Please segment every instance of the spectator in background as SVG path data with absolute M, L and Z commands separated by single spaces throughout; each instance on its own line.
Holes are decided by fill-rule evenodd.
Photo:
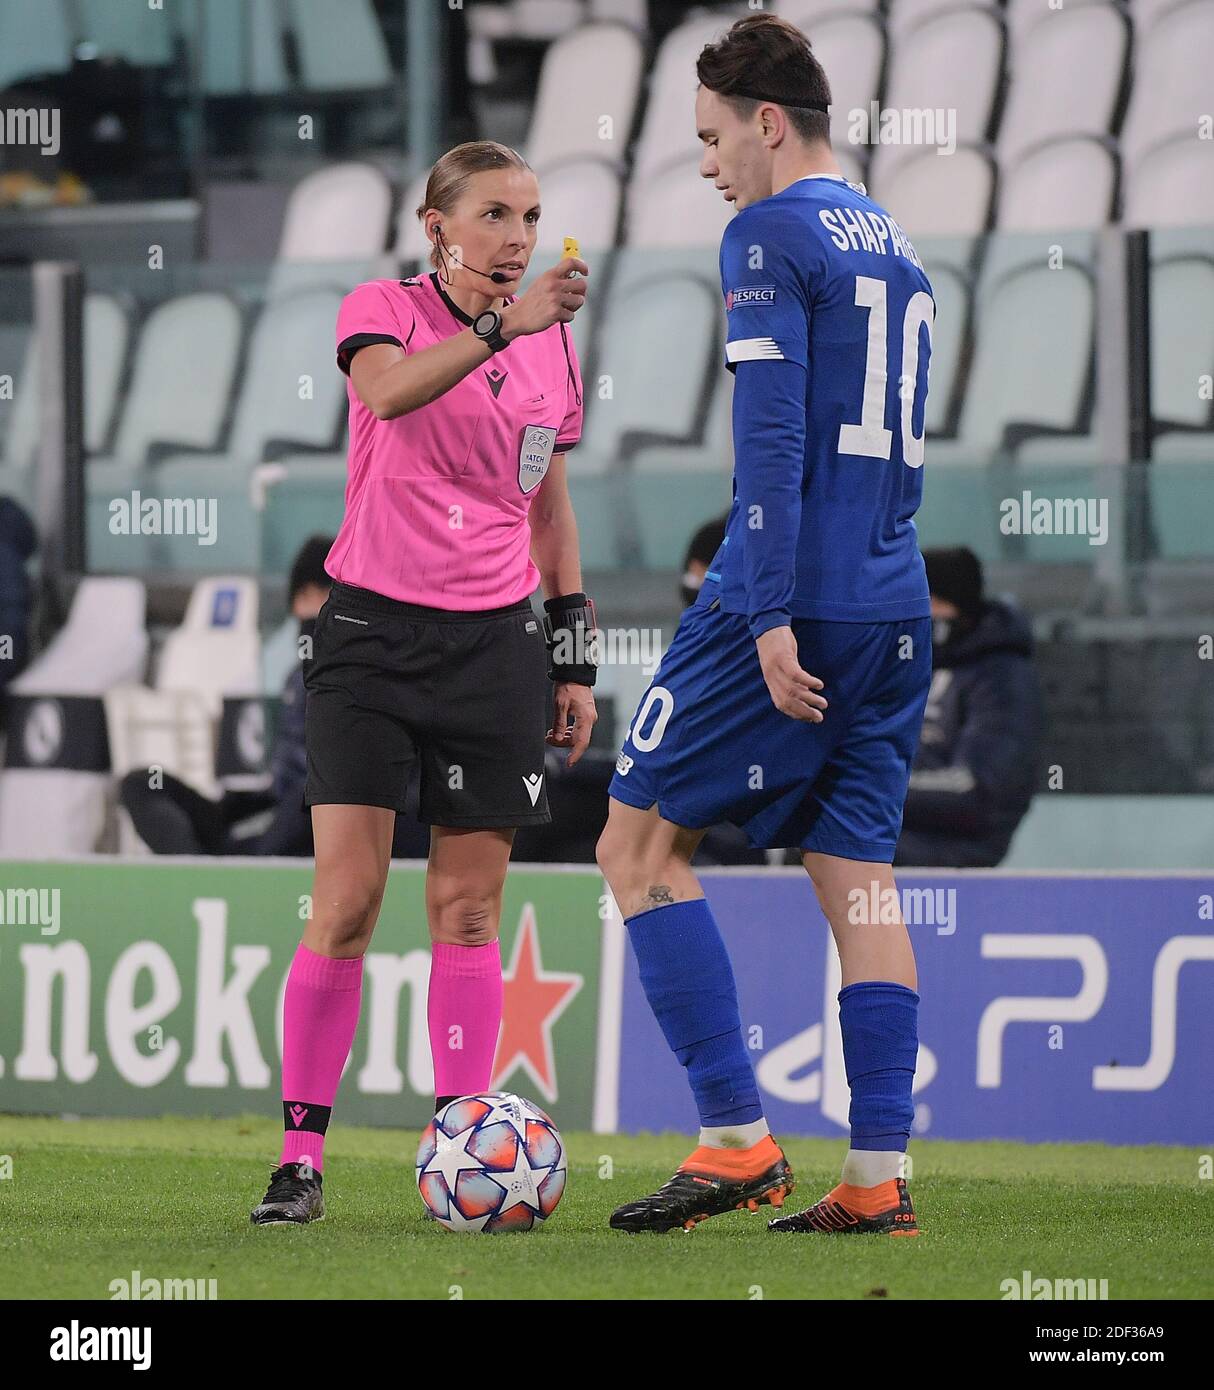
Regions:
M 147 769 L 132 770 L 123 780 L 119 796 L 141 837 L 156 854 L 309 856 L 313 851 L 311 817 L 303 803 L 306 763 L 304 738 L 305 696 L 302 661 L 291 672 L 283 688 L 280 719 L 271 755 L 272 788 L 264 792 L 227 792 L 217 801 L 207 798 L 170 774 L 163 774 L 163 786 L 150 787 Z M 301 638 L 310 638 L 332 582 L 323 565 L 333 538 L 315 536 L 306 541 L 294 560 L 289 582 L 289 600 L 292 614 L 298 619 Z M 268 825 L 258 833 L 242 836 L 235 832 L 240 823 L 264 811 L 273 811 Z
M 1043 717 L 1042 699 L 1032 655 L 1033 641 L 1026 616 L 1006 602 L 984 599 L 982 566 L 975 553 L 964 547 L 924 551 L 933 620 L 933 674 L 920 743 L 912 771 L 895 865 L 927 867 L 992 867 L 1005 857 L 1014 831 L 1031 803 Z
M 708 568 L 724 540 L 727 518 L 723 516 L 702 525 L 692 538 L 685 559 L 680 587 L 684 608 L 694 605 Z
M 13 499 L 0 496 L 0 689 L 22 670 L 29 656 L 33 603 L 33 589 L 26 571 L 27 562 L 37 548 L 36 532 L 29 514 Z

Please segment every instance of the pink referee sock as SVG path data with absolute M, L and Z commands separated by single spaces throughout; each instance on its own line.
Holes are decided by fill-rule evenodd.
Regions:
M 503 990 L 499 941 L 472 947 L 432 941 L 432 959 L 428 995 L 428 1020 L 435 1079 L 435 1097 L 458 1096 L 487 1091 L 491 1081 L 493 1062 L 502 1018 Z
M 336 959 L 314 953 L 301 942 L 293 960 L 285 992 L 282 1085 L 285 1130 L 280 1164 L 306 1161 L 322 1172 L 325 1136 L 342 1071 L 351 1049 L 359 1018 L 364 958 Z

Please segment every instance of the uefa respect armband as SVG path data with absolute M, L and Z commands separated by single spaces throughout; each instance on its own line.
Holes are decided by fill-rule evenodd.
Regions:
M 597 622 L 594 604 L 583 592 L 545 600 L 543 624 L 548 656 L 547 674 L 550 680 L 571 682 L 593 687 L 597 672 Z

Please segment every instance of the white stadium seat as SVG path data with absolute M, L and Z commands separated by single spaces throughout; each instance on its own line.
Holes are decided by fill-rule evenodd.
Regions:
M 542 182 L 544 173 L 555 165 L 579 158 L 608 162 L 622 171 L 640 92 L 644 60 L 641 42 L 634 30 L 618 24 L 584 24 L 558 40 L 546 50 L 524 154 Z
M 934 463 L 984 464 L 1001 447 L 1008 424 L 1028 424 L 1056 430 L 1076 429 L 1091 358 L 1095 290 L 1087 273 L 1074 266 L 1052 269 L 1039 264 L 1021 267 L 989 284 L 982 295 L 976 320 L 976 340 L 956 442 L 934 441 L 929 456 Z
M 957 145 L 980 145 L 987 137 L 1002 76 L 1004 48 L 1003 24 L 994 12 L 985 9 L 951 9 L 934 16 L 893 40 L 882 113 L 939 112 L 954 122 Z M 922 144 L 890 143 L 876 146 L 868 169 L 873 185 L 878 187 L 891 166 L 916 153 Z M 948 130 L 936 132 L 938 137 L 947 136 Z
M 1179 136 L 1147 150 L 1126 170 L 1123 221 L 1130 228 L 1159 227 L 1186 227 L 1203 228 L 1214 226 L 1214 141 L 1197 139 L 1192 133 Z
M 306 176 L 295 185 L 287 205 L 278 251 L 279 261 L 346 261 L 379 255 L 386 245 L 391 215 L 392 188 L 385 174 L 374 165 L 352 161 L 328 165 Z
M 132 578 L 91 578 L 83 580 L 76 592 L 65 624 L 42 654 L 7 687 L 12 695 L 47 697 L 46 709 L 26 726 L 43 745 L 29 758 L 52 761 L 62 736 L 63 716 L 54 697 L 101 696 L 113 686 L 142 678 L 147 660 L 144 586 Z M 96 849 L 107 820 L 109 773 L 11 766 L 0 773 L 0 857 L 25 858 L 90 852 Z
M 417 215 L 417 209 L 424 201 L 429 171 L 425 170 L 414 177 L 406 187 L 402 196 L 397 216 L 394 253 L 399 263 L 425 262 L 424 268 L 427 272 L 431 268 L 427 259 L 431 249 L 431 244 L 425 234 L 421 220 Z
M 261 692 L 260 646 L 258 630 L 258 593 L 256 581 L 242 576 L 201 580 L 192 591 L 183 622 L 164 642 L 153 687 L 131 684 L 111 688 L 106 695 L 107 724 L 110 731 L 112 773 L 117 780 L 133 769 L 158 765 L 208 797 L 220 791 L 215 775 L 215 743 L 224 700 L 227 696 L 254 696 Z M 135 847 L 137 841 L 124 822 L 123 848 Z
M 858 160 L 864 161 L 870 152 L 867 144 L 853 144 L 849 136 L 854 112 L 865 112 L 865 131 L 870 103 L 880 97 L 880 83 L 885 57 L 885 35 L 876 16 L 840 12 L 812 24 L 800 24 L 810 39 L 814 53 L 823 67 L 830 85 L 832 98 L 831 137 L 836 150 L 852 149 Z
M 703 149 L 697 135 L 694 109 L 695 89 L 695 64 L 703 47 L 719 38 L 730 26 L 730 16 L 717 14 L 690 19 L 668 34 L 659 48 L 650 76 L 648 96 L 641 131 L 634 151 L 632 181 L 638 185 L 663 169 L 668 169 L 685 159 L 698 166 Z M 632 200 L 629 195 L 630 217 Z
M 202 547 L 194 535 L 150 537 L 160 562 L 190 570 L 258 567 L 259 517 L 253 506 L 255 467 L 264 461 L 269 445 L 286 453 L 288 444 L 319 449 L 334 445 L 346 403 L 345 380 L 334 364 L 333 331 L 342 294 L 337 290 L 318 288 L 270 302 L 261 313 L 253 333 L 239 389 L 234 424 L 223 454 L 173 455 L 158 465 L 153 475 L 158 496 L 169 498 L 216 498 L 219 522 L 216 544 Z
M 1111 221 L 1116 188 L 1116 165 L 1109 146 L 1089 137 L 1069 138 L 1036 147 L 1003 171 L 997 213 L 997 227 L 1002 231 L 1049 231 L 1100 227 Z
M 1047 11 L 1030 27 L 1017 35 L 1011 47 L 1009 96 L 1000 124 L 998 147 L 1000 163 L 1005 166 L 1041 144 L 1064 137 L 1109 135 L 1120 102 L 1129 50 L 1130 29 L 1123 12 L 1112 4 L 1079 2 L 1060 10 Z
M 561 253 L 565 235 L 576 235 L 582 251 L 607 250 L 615 246 L 622 198 L 621 176 L 617 169 L 608 163 L 589 159 L 583 159 L 548 169 L 539 180 L 541 215 L 538 227 L 535 254 Z
M 976 237 L 987 228 L 994 185 L 994 169 L 991 159 L 981 150 L 961 146 L 951 155 L 940 154 L 933 148 L 919 150 L 897 164 L 874 172 L 871 194 L 913 238 L 948 236 Z
M 112 455 L 89 458 L 85 466 L 88 515 L 88 565 L 97 571 L 128 569 L 134 561 L 131 536 L 113 535 L 108 528 L 109 501 L 146 484 L 148 450 L 155 444 L 204 449 L 218 447 L 237 366 L 241 337 L 241 315 L 230 297 L 213 291 L 182 295 L 158 305 L 149 316 L 138 338 L 131 383 L 126 395 Z
M 634 182 L 631 192 L 631 211 L 625 239 L 627 245 L 635 247 L 711 247 L 718 250 L 725 229 L 734 216 L 734 208 L 710 182 L 701 178 L 696 162 L 681 159 L 667 170 L 660 170 L 641 182 Z
M 1193 0 L 1161 13 L 1136 45 L 1134 85 L 1121 137 L 1123 157 L 1131 167 L 1150 149 L 1177 137 L 1197 138 L 1200 118 L 1210 113 L 1210 55 L 1214 53 L 1214 0 Z

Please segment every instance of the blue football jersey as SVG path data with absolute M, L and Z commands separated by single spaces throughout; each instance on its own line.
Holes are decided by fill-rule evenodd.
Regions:
M 726 366 L 734 373 L 734 495 L 724 542 L 708 572 L 725 612 L 747 615 L 752 636 L 797 617 L 862 622 L 901 620 L 929 615 L 928 587 L 912 518 L 921 501 L 925 406 L 935 305 L 921 260 L 897 223 L 856 186 L 834 176 L 811 176 L 739 212 L 721 240 L 720 269 L 727 316 Z

